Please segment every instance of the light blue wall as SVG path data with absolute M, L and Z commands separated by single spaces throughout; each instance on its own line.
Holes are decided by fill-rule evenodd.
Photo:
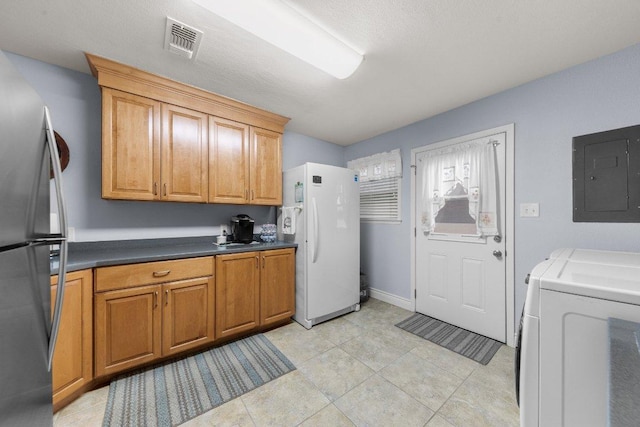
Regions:
M 572 164 L 571 137 L 640 123 L 640 44 L 616 53 L 501 93 L 403 128 L 348 147 L 345 152 L 346 160 L 400 147 L 403 159 L 402 206 L 402 223 L 397 225 L 381 225 L 363 224 L 362 229 L 362 268 L 369 276 L 372 287 L 403 298 L 410 299 L 410 161 L 411 149 L 455 137 L 515 122 L 515 255 L 516 315 L 518 319 L 527 289 L 523 281 L 528 272 L 555 249 L 562 247 L 596 248 L 614 250 L 640 251 L 640 224 L 572 223 Z M 540 202 L 540 218 L 520 218 L 518 205 L 527 202 Z
M 303 164 L 307 162 L 311 162 L 337 166 L 344 166 L 344 147 L 300 134 L 289 132 L 285 132 L 283 136 L 283 171 Z
M 100 91 L 95 78 L 89 75 L 13 54 L 7 53 L 8 58 L 38 92 L 50 109 L 55 130 L 65 139 L 70 149 L 70 164 L 63 174 L 63 180 L 70 226 L 75 227 L 75 240 L 82 241 L 208 235 L 219 234 L 219 225 L 228 223 L 231 216 L 240 213 L 247 213 L 256 220 L 256 224 L 276 222 L 276 208 L 268 207 L 157 202 L 115 201 L 101 199 L 101 104 Z M 308 161 L 338 165 L 343 163 L 343 147 L 301 135 L 287 132 L 283 137 L 283 168 L 286 169 Z
M 361 228 L 362 269 L 368 274 L 371 287 L 403 298 L 410 299 L 410 150 L 414 148 L 458 136 L 515 122 L 515 204 L 534 202 L 540 202 L 540 218 L 515 218 L 516 307 L 514 312 L 519 316 L 525 293 L 524 277 L 533 266 L 558 247 L 577 247 L 640 251 L 640 224 L 573 224 L 571 217 L 571 137 L 640 123 L 640 44 L 620 52 L 564 71 L 346 148 L 286 131 L 283 140 L 283 168 L 287 169 L 309 161 L 344 166 L 347 160 L 400 147 L 403 158 L 402 223 L 395 225 L 363 224 Z M 257 219 L 258 224 L 275 220 L 275 208 L 169 203 L 107 201 L 100 199 L 100 94 L 95 79 L 91 76 L 15 55 L 9 54 L 9 58 L 37 90 L 52 110 L 55 127 L 71 147 L 71 162 L 64 174 L 70 222 L 77 231 L 77 240 L 159 237 L 177 235 L 217 234 L 219 224 L 226 223 L 231 215 L 244 211 Z

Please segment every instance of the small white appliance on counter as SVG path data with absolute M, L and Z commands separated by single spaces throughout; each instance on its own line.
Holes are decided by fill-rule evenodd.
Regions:
M 360 232 L 359 205 L 359 186 L 357 173 L 352 170 L 333 166 L 310 163 L 283 172 L 283 207 L 278 214 L 278 232 L 285 241 L 292 241 L 298 244 L 296 255 L 296 312 L 293 319 L 308 329 L 319 323 L 349 312 L 359 310 Z
M 632 253 L 573 249 L 556 250 L 546 261 L 537 265 L 531 272 L 516 354 L 516 376 L 519 380 L 520 423 L 522 427 L 542 427 L 546 426 L 571 427 L 634 425 L 638 420 L 629 425 L 624 421 L 640 404 L 636 381 L 624 374 L 624 370 L 637 373 L 640 369 L 640 289 L 640 254 Z M 627 334 L 631 338 L 621 344 L 619 336 L 620 324 L 637 328 L 636 332 Z M 620 364 L 621 345 L 630 357 Z

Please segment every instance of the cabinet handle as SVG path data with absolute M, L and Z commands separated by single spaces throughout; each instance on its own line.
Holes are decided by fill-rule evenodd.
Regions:
M 163 271 L 155 271 L 152 273 L 153 277 L 164 277 L 170 274 L 171 270 L 165 270 Z
M 249 198 L 249 191 L 247 188 L 245 191 L 245 199 L 248 200 Z
M 265 257 L 262 257 L 262 269 L 265 269 Z
M 165 306 L 168 305 L 169 290 L 165 290 Z
M 254 190 L 251 190 L 251 200 L 254 200 L 255 196 L 254 198 Z
M 153 192 L 154 196 L 158 194 L 158 183 L 156 182 L 154 182 L 154 188 Z
M 256 268 L 259 269 L 259 257 L 257 256 L 255 257 L 256 261 Z
M 164 194 L 162 195 L 167 196 L 167 185 L 165 182 L 163 185 L 163 192 Z
M 154 309 L 157 308 L 158 304 L 158 293 L 156 290 L 154 293 Z

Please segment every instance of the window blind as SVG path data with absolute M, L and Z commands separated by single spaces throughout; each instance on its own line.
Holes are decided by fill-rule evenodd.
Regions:
M 362 182 L 360 184 L 360 216 L 362 220 L 373 221 L 400 221 L 400 178 L 384 178 L 384 179 Z

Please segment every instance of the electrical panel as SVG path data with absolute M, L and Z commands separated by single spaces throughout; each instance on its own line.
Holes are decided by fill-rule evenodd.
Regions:
M 580 136 L 573 138 L 573 222 L 640 222 L 640 125 Z

